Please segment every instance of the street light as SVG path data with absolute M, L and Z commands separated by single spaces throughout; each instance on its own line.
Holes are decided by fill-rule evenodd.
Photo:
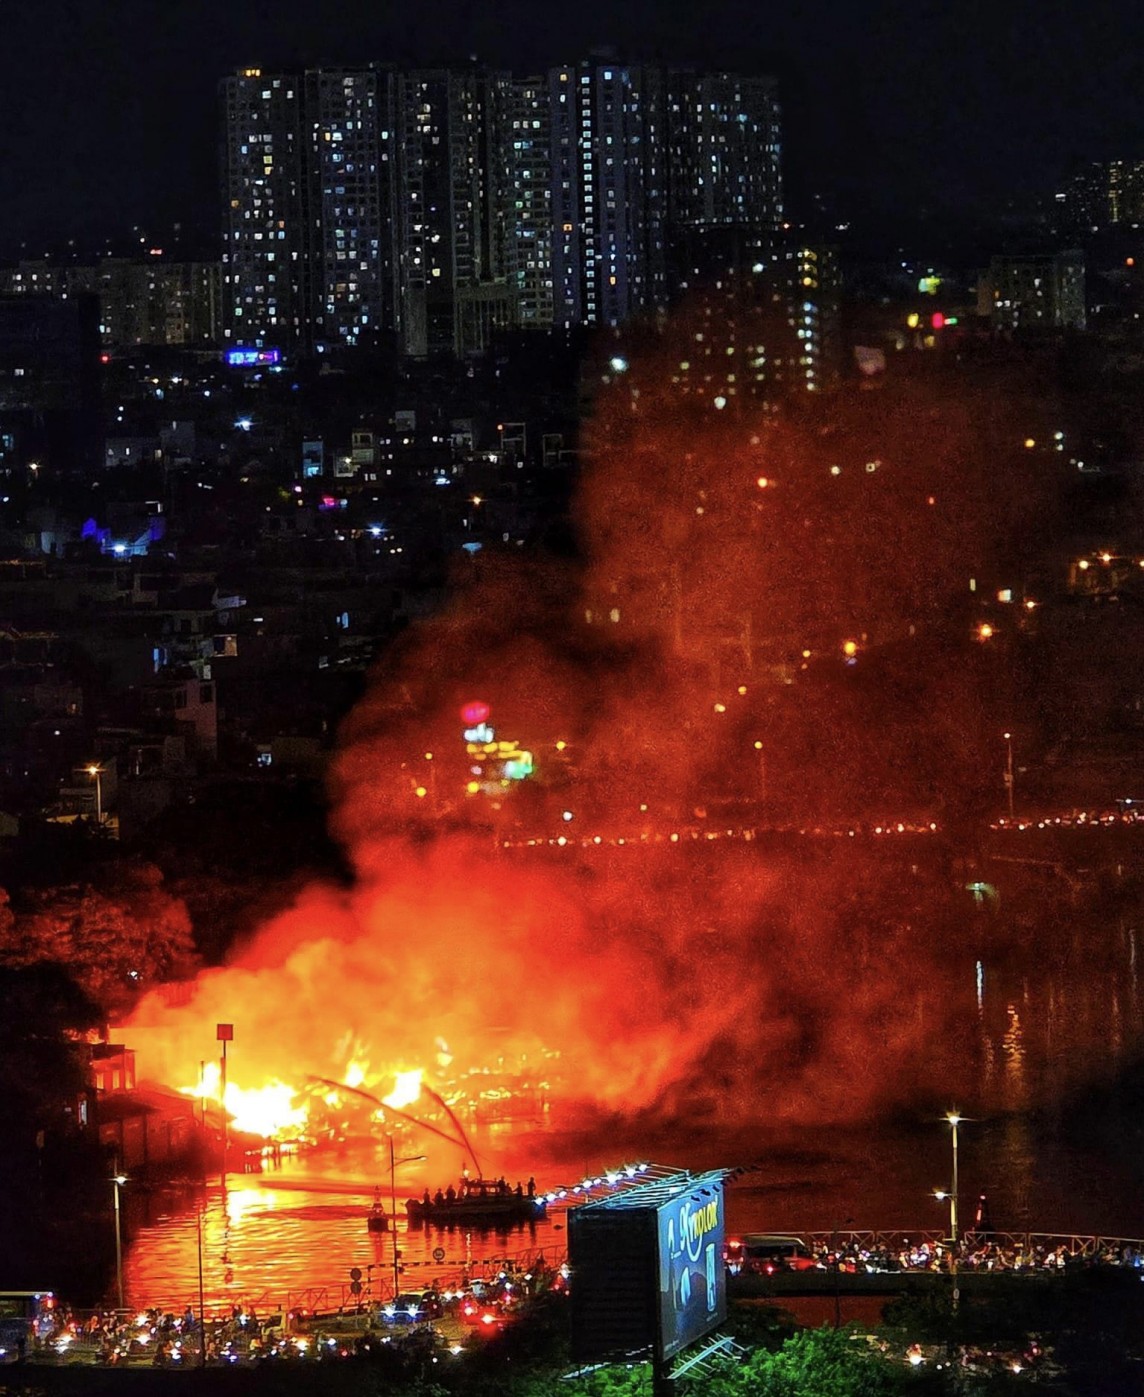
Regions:
M 945 1119 L 951 1128 L 952 1166 L 950 1190 L 934 1190 L 934 1197 L 941 1201 L 948 1200 L 950 1212 L 950 1270 L 953 1283 L 953 1308 L 957 1309 L 959 1298 L 959 1291 L 957 1279 L 957 1267 L 959 1236 L 958 1203 L 959 1176 L 958 1133 L 959 1125 L 967 1119 L 954 1109 L 945 1114 Z
M 1012 734 L 1007 731 L 1003 735 L 1006 744 L 1007 754 L 1006 767 L 1004 775 L 1004 783 L 1007 790 L 1008 800 L 1008 810 L 1009 820 L 1013 822 L 1015 805 L 1014 778 L 1013 753 Z
M 84 769 L 94 777 L 96 792 L 96 805 L 97 827 L 102 825 L 102 803 L 101 778 L 104 768 L 93 762 Z
M 958 1155 L 958 1128 L 964 1118 L 954 1110 L 947 1113 L 945 1118 L 951 1127 L 952 1166 L 950 1202 L 951 1237 L 955 1247 L 958 1241 L 958 1188 L 959 1184 L 958 1173 L 959 1162 Z
M 395 1301 L 400 1289 L 399 1280 L 399 1261 L 396 1200 L 395 1173 L 398 1166 L 413 1162 L 424 1161 L 427 1157 L 422 1155 L 403 1158 L 399 1160 L 395 1159 L 393 1136 L 389 1136 L 389 1146 L 391 1189 L 393 1264 L 394 1296 Z
M 124 1296 L 120 1192 L 123 1185 L 128 1181 L 126 1176 L 118 1172 L 118 1159 L 115 1160 L 115 1170 L 110 1180 L 113 1187 L 116 1258 L 117 1293 L 119 1310 L 125 1309 Z

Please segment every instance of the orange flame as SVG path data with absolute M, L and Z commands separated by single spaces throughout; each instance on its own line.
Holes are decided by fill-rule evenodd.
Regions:
M 422 1087 L 422 1073 L 420 1068 L 397 1072 L 395 1085 L 391 1093 L 382 1099 L 385 1104 L 399 1110 L 415 1103 L 421 1095 Z

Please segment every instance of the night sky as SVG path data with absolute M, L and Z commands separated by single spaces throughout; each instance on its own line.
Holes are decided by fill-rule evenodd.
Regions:
M 812 190 L 833 196 L 842 216 L 940 218 L 994 208 L 1007 197 L 1049 187 L 1078 161 L 1144 154 L 1144 8 L 1131 0 L 812 0 L 770 5 L 739 0 L 627 0 L 500 0 L 420 0 L 402 7 L 379 0 L 189 0 L 8 0 L 0 17 L 0 255 L 73 236 L 84 249 L 137 223 L 157 234 L 176 220 L 212 235 L 218 223 L 216 80 L 239 65 L 441 61 L 471 55 L 525 74 L 609 44 L 630 61 L 645 57 L 776 72 L 783 82 L 788 203 L 795 218 L 805 216 Z

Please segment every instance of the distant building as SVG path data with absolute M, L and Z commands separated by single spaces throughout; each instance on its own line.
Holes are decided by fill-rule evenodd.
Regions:
M 753 399 L 772 409 L 789 395 L 817 391 L 836 385 L 843 367 L 841 324 L 841 277 L 835 248 L 802 240 L 774 245 L 770 238 L 729 236 L 725 230 L 692 246 L 697 257 L 679 288 L 691 313 L 706 322 L 687 358 L 680 361 L 676 378 L 682 394 L 699 393 L 733 408 L 737 399 Z
M 1139 225 L 1144 223 L 1144 161 L 1117 160 L 1091 163 L 1071 178 L 1055 198 L 1063 217 L 1064 224 L 1074 232 L 1092 233 L 1116 225 Z
M 97 299 L 100 342 L 109 348 L 154 345 L 189 347 L 219 344 L 221 335 L 221 265 L 216 262 L 169 262 L 150 257 L 142 259 L 109 258 L 87 265 L 57 265 L 42 261 L 23 261 L 15 268 L 0 270 L 0 295 L 48 295 L 61 300 L 87 295 Z
M 636 313 L 666 303 L 666 209 L 665 138 L 662 71 L 630 66 L 604 59 L 592 59 L 575 66 L 553 69 L 548 76 L 552 131 L 552 214 L 555 231 L 552 268 L 556 325 L 619 325 Z
M 1014 333 L 1068 329 L 1084 330 L 1086 322 L 1084 254 L 1073 250 L 1047 255 L 995 257 L 979 285 L 979 311 L 989 316 L 994 329 Z
M 99 399 L 99 344 L 96 301 L 82 296 L 61 300 L 45 295 L 20 295 L 0 298 L 0 471 L 34 470 L 93 476 L 102 462 L 102 429 Z
M 232 343 L 253 348 L 292 346 L 304 337 L 309 217 L 305 206 L 306 162 L 304 149 L 303 86 L 301 75 L 266 75 L 251 67 L 223 81 L 221 92 L 224 118 L 223 165 L 224 225 L 223 278 L 226 307 L 225 338 Z
M 772 77 L 674 71 L 668 75 L 668 190 L 670 223 L 674 231 L 736 227 L 776 234 L 782 222 L 780 116 L 776 82 Z
M 488 76 L 475 70 L 434 69 L 410 72 L 398 78 L 397 167 L 401 194 L 396 220 L 399 243 L 399 301 L 397 309 L 400 347 L 412 359 L 458 353 L 458 298 L 464 292 L 491 279 L 493 259 L 490 240 L 493 167 L 487 158 L 492 95 Z
M 309 303 L 301 313 L 311 324 L 309 338 L 319 352 L 373 345 L 389 334 L 396 297 L 397 258 L 393 232 L 397 174 L 391 138 L 395 123 L 394 82 L 390 73 L 372 68 L 365 70 L 319 70 L 306 73 L 304 81 L 305 106 L 297 150 L 298 158 L 307 165 L 309 226 L 312 242 L 301 251 L 309 277 Z
M 523 80 L 474 65 L 410 71 L 371 67 L 271 74 L 250 67 L 223 81 L 224 267 L 225 337 L 235 345 L 320 352 L 384 342 L 415 359 L 481 352 L 498 330 L 621 324 L 635 315 L 664 308 L 670 295 L 672 246 L 706 230 L 736 228 L 771 237 L 781 222 L 779 111 L 773 80 L 636 65 L 596 57 Z

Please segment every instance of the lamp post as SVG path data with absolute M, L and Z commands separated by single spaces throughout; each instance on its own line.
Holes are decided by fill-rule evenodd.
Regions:
M 222 1159 L 221 1182 L 224 1193 L 226 1189 L 228 1137 L 228 1125 L 226 1099 L 227 1077 L 227 1043 L 233 1041 L 234 1033 L 233 1023 L 219 1023 L 216 1027 L 216 1040 L 221 1043 L 220 1084 L 220 1101 L 222 1124 Z
M 951 1238 L 956 1248 L 958 1241 L 958 1189 L 959 1185 L 958 1172 L 959 1165 L 958 1152 L 958 1128 L 963 1119 L 957 1111 L 951 1111 L 946 1114 L 946 1119 L 951 1128 L 952 1164 L 950 1201 Z
M 427 1157 L 422 1155 L 403 1158 L 399 1160 L 395 1159 L 393 1136 L 389 1136 L 389 1146 L 391 1191 L 393 1266 L 394 1296 L 395 1301 L 399 1291 L 399 1260 L 397 1222 L 395 1175 L 397 1166 L 413 1162 L 423 1161 Z
M 114 1168 L 110 1181 L 113 1187 L 117 1288 L 118 1310 L 125 1309 L 122 1255 L 122 1242 L 120 1190 L 127 1181 L 127 1177 L 119 1172 L 118 1159 L 116 1158 Z
M 196 1213 L 197 1231 L 197 1247 L 200 1337 L 199 1351 L 200 1367 L 206 1368 L 206 1360 L 205 1313 L 204 1294 L 203 1263 L 202 1217 L 202 1202 L 200 1197 L 197 1203 Z
M 101 778 L 104 768 L 95 762 L 89 765 L 84 769 L 94 777 L 96 794 L 96 810 L 97 826 L 102 826 L 102 801 Z
M 958 1134 L 959 1125 L 965 1120 L 955 1109 L 946 1113 L 945 1119 L 951 1128 L 952 1167 L 950 1191 L 935 1190 L 934 1195 L 940 1202 L 948 1199 L 950 1214 L 950 1270 L 953 1283 L 953 1309 L 957 1310 L 959 1299 L 959 1290 L 957 1278 L 957 1268 L 959 1237 L 958 1201 L 959 1177 Z
M 1008 815 L 1010 822 L 1014 820 L 1015 810 L 1014 771 L 1012 734 L 1007 730 L 1003 735 L 1006 745 L 1006 766 L 1004 776 L 1004 783 L 1007 791 L 1008 807 Z

